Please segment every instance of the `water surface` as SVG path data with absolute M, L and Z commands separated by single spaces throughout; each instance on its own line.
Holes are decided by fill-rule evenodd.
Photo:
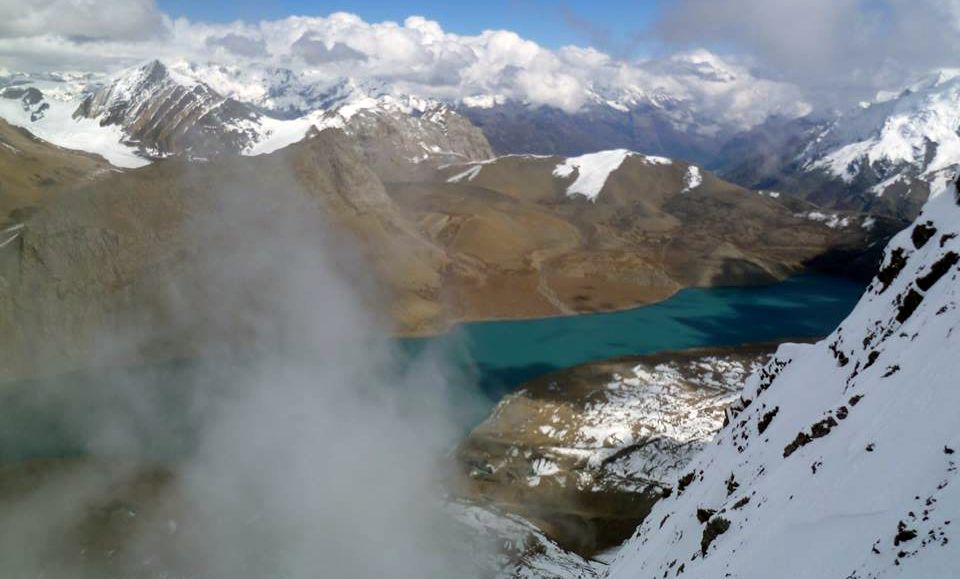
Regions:
M 430 342 L 457 341 L 460 363 L 473 365 L 479 385 L 491 399 L 496 400 L 522 382 L 547 372 L 605 358 L 701 347 L 721 346 L 827 335 L 845 318 L 865 290 L 862 284 L 844 278 L 815 274 L 803 274 L 774 285 L 743 287 L 685 289 L 663 302 L 616 312 L 536 319 L 465 323 L 448 336 L 407 341 L 406 346 L 415 350 Z
M 660 303 L 618 312 L 539 319 L 465 323 L 446 336 L 400 340 L 399 371 L 405 364 L 418 362 L 417 352 L 434 347 L 452 363 L 450 406 L 458 415 L 455 421 L 467 431 L 484 418 L 504 394 L 537 375 L 595 360 L 663 351 L 827 335 L 850 311 L 863 291 L 862 285 L 844 279 L 820 275 L 802 275 L 775 285 L 759 287 L 687 289 Z M 203 426 L 215 418 L 221 407 L 233 397 L 232 380 L 258 368 L 255 361 L 198 360 L 174 361 L 129 368 L 81 371 L 53 378 L 0 384 L 0 463 L 38 457 L 82 455 L 101 445 L 104 427 L 121 419 L 119 448 L 137 449 L 137 456 L 166 461 L 189 454 Z M 413 393 L 403 400 L 419 406 L 423 402 Z M 305 362 L 291 353 L 280 353 L 297 364 Z M 118 447 L 118 441 L 109 440 L 109 448 Z

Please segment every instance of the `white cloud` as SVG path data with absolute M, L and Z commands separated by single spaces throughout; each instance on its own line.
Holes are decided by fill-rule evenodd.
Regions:
M 220 37 L 207 37 L 206 44 L 211 47 L 220 47 L 230 52 L 241 56 L 254 57 L 266 55 L 266 45 L 262 38 L 255 39 L 250 37 L 230 32 Z
M 309 82 L 330 82 L 348 76 L 424 96 L 454 99 L 490 95 L 575 111 L 594 98 L 627 102 L 666 92 L 684 108 L 707 112 L 722 123 L 748 126 L 761 121 L 770 113 L 800 114 L 806 110 L 797 89 L 787 84 L 754 78 L 746 66 L 700 51 L 653 61 L 624 61 L 592 48 L 567 46 L 553 51 L 510 31 L 490 30 L 470 37 L 448 33 L 436 22 L 414 16 L 402 22 L 369 23 L 350 13 L 335 13 L 325 17 L 293 17 L 256 23 L 209 24 L 165 17 L 147 0 L 132 1 L 112 27 L 99 29 L 95 21 L 74 20 L 69 27 L 50 14 L 52 4 L 67 4 L 75 11 L 85 0 L 46 1 L 17 23 L 8 23 L 0 36 L 0 65 L 12 70 L 57 70 L 70 69 L 109 71 L 151 58 L 219 63 L 254 70 L 270 66 L 291 68 Z M 104 14 L 121 0 L 103 0 L 91 13 Z M 153 22 L 153 34 L 132 34 L 147 22 Z
M 722 45 L 755 58 L 758 65 L 770 76 L 788 80 L 801 86 L 809 96 L 827 104 L 843 105 L 872 95 L 877 89 L 894 88 L 934 68 L 956 66 L 956 40 L 960 31 L 960 0 L 678 0 L 669 6 L 662 20 L 652 30 L 661 39 L 674 46 Z
M 81 41 L 93 39 L 117 39 L 132 40 L 152 36 L 162 29 L 163 16 L 152 0 L 1 0 L 0 5 L 0 37 L 17 38 L 44 35 L 58 35 Z

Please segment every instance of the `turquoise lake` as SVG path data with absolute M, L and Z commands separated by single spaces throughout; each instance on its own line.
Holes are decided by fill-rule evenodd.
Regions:
M 462 324 L 448 334 L 431 338 L 399 340 L 403 352 L 397 362 L 418 361 L 417 352 L 434 348 L 449 361 L 451 409 L 462 414 L 454 418 L 467 431 L 484 418 L 503 395 L 538 375 L 594 360 L 672 350 L 822 336 L 830 333 L 855 305 L 863 291 L 863 285 L 845 279 L 820 275 L 801 275 L 775 285 L 734 288 L 687 289 L 662 302 L 625 311 L 554 318 L 486 322 Z M 223 399 L 231 397 L 230 378 L 245 370 L 242 362 L 235 367 L 217 360 L 168 362 L 125 369 L 79 372 L 48 379 L 4 384 L 0 390 L 0 463 L 34 457 L 78 455 L 87 451 L 90 438 L 98 436 L 98 424 L 108 424 L 122 417 L 145 456 L 162 458 L 182 456 L 190 451 L 201 427 L 216 415 Z M 409 402 L 417 405 L 418 393 L 410 392 Z
M 494 401 L 521 383 L 544 373 L 594 360 L 672 350 L 822 336 L 831 332 L 850 312 L 864 291 L 864 285 L 845 278 L 815 274 L 804 274 L 773 285 L 746 287 L 684 289 L 665 301 L 646 306 L 615 312 L 526 320 L 493 321 L 462 324 L 449 336 L 408 341 L 407 346 L 415 350 L 430 342 L 456 340 L 461 361 L 475 368 L 475 377 L 486 394 Z

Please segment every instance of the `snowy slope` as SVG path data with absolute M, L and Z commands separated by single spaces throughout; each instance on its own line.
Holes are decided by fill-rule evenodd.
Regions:
M 909 189 L 913 182 L 929 190 L 940 190 L 960 163 L 960 70 L 942 70 L 898 92 L 878 94 L 876 99 L 826 125 L 807 146 L 799 158 L 805 171 L 820 171 L 847 184 L 857 183 L 866 186 L 873 195 L 881 196 Z
M 240 68 L 220 65 L 153 61 L 106 77 L 81 74 L 77 77 L 12 75 L 0 79 L 0 117 L 29 130 L 54 144 L 101 154 L 117 166 L 134 167 L 168 155 L 186 153 L 199 158 L 223 153 L 266 154 L 301 140 L 312 130 L 339 128 L 359 140 L 361 148 L 371 149 L 374 144 L 395 154 L 398 159 L 414 163 L 430 160 L 474 160 L 493 156 L 483 134 L 443 102 L 414 96 L 386 94 L 382 87 L 346 79 L 331 83 L 313 83 L 286 69 Z
M 138 155 L 136 146 L 122 143 L 124 136 L 120 126 L 103 126 L 95 119 L 74 119 L 73 115 L 87 87 L 101 79 L 90 75 L 51 75 L 33 76 L 15 74 L 0 78 L 0 117 L 13 125 L 27 129 L 40 138 L 60 146 L 99 154 L 115 166 L 127 168 L 140 167 L 150 162 Z
M 956 429 L 960 367 L 960 285 L 957 280 L 960 251 L 960 208 L 956 187 L 952 184 L 928 202 L 915 225 L 891 240 L 882 269 L 852 313 L 830 337 L 815 345 L 783 345 L 765 369 L 749 379 L 740 402 L 729 411 L 729 423 L 679 480 L 675 494 L 657 505 L 611 566 L 610 578 L 676 577 L 763 579 L 771 577 L 828 578 L 907 577 L 954 578 L 960 554 L 955 530 L 960 512 L 960 482 L 956 478 L 960 432 Z
M 494 541 L 499 547 L 499 553 L 491 558 L 483 549 L 478 549 L 473 555 L 482 557 L 477 566 L 486 570 L 488 576 L 498 579 L 555 579 L 562 577 L 589 579 L 601 577 L 606 566 L 596 561 L 587 560 L 560 547 L 535 526 L 521 517 L 503 512 L 491 506 L 485 506 L 463 501 L 452 501 L 446 506 L 454 518 L 475 532 L 480 540 Z

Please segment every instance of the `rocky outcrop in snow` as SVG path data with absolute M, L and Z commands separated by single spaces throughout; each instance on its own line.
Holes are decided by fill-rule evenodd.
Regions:
M 956 452 L 960 445 L 954 413 L 958 403 L 960 296 L 960 199 L 953 184 L 929 201 L 913 226 L 892 239 L 882 268 L 853 312 L 831 336 L 815 345 L 784 345 L 763 370 L 750 377 L 741 400 L 729 411 L 729 423 L 710 446 L 686 469 L 674 496 L 658 503 L 612 566 L 609 577 L 726 577 L 746 579 L 781 576 L 829 578 L 908 577 L 943 578 L 954 576 L 958 554 L 954 529 L 960 508 Z

